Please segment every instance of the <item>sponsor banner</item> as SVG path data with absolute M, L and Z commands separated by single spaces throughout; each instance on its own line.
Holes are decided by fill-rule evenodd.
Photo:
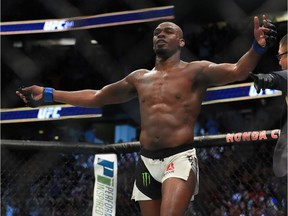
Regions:
M 92 216 L 116 216 L 116 208 L 117 186 L 117 170 L 118 166 L 117 161 L 117 154 L 95 154 L 94 165 L 95 182 L 94 186 L 93 205 L 93 209 Z
M 27 107 L 23 108 L 7 109 L 0 109 L 1 119 L 0 124 L 8 123 L 27 122 L 39 121 L 58 120 L 77 118 L 94 118 L 102 116 L 102 108 L 86 108 L 69 105 L 54 105 L 50 106 L 43 106 L 36 108 L 31 108 Z
M 205 105 L 219 103 L 230 102 L 244 100 L 256 99 L 272 97 L 278 96 L 282 95 L 282 92 L 278 90 L 269 89 L 261 90 L 259 94 L 257 93 L 253 82 L 248 83 L 234 84 L 216 87 L 208 88 L 208 89 L 203 100 L 202 105 Z
M 241 142 L 258 141 L 262 141 L 274 139 L 278 139 L 280 136 L 281 130 L 277 129 L 273 130 L 272 129 L 271 133 L 267 133 L 269 132 L 265 130 L 261 131 L 252 131 L 244 132 L 232 133 L 228 133 L 226 136 L 226 142 L 228 143 Z
M 174 19 L 174 6 L 173 5 L 169 6 L 148 8 L 137 10 L 126 11 L 100 14 L 92 16 L 83 16 L 60 19 L 38 20 L 17 21 L 7 22 L 0 22 L 0 35 L 26 34 L 39 33 L 43 33 L 58 32 L 75 30 L 97 28 L 102 27 L 122 25 L 155 21 L 161 20 Z

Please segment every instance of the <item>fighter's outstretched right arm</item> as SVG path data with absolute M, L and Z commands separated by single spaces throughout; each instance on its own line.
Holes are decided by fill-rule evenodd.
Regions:
M 132 98 L 136 97 L 136 92 L 133 84 L 128 80 L 132 79 L 128 76 L 120 81 L 104 86 L 101 90 L 93 90 L 89 89 L 76 91 L 67 91 L 55 90 L 51 88 L 46 88 L 35 85 L 19 89 L 16 93 L 28 106 L 32 107 L 36 107 L 41 105 L 47 102 L 57 102 L 74 105 L 74 106 L 89 107 L 100 107 L 104 105 L 111 104 L 122 103 L 132 99 Z

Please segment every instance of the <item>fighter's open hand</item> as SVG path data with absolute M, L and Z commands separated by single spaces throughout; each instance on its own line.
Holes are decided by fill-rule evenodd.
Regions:
M 34 86 L 26 87 L 20 87 L 16 92 L 17 95 L 25 102 L 27 106 L 32 107 L 37 107 L 43 104 L 44 102 L 43 96 L 43 92 L 44 88 L 39 86 L 33 85 Z
M 259 20 L 257 16 L 254 17 L 254 35 L 255 39 L 260 46 L 265 47 L 271 47 L 276 43 L 277 37 L 277 31 L 276 27 L 271 20 L 267 19 L 265 15 L 263 15 L 263 24 L 260 28 L 260 25 Z

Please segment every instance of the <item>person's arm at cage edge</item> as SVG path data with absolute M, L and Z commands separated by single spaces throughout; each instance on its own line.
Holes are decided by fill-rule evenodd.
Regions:
M 203 71 L 204 76 L 208 77 L 209 85 L 214 86 L 222 85 L 237 81 L 241 81 L 246 79 L 249 75 L 249 72 L 253 71 L 262 55 L 267 51 L 267 49 L 275 44 L 277 35 L 277 31 L 275 25 L 263 15 L 263 26 L 260 26 L 258 17 L 254 16 L 254 41 L 250 49 L 239 59 L 237 63 L 233 64 L 226 63 L 216 64 L 212 62 L 202 61 L 205 69 Z
M 42 105 L 45 102 L 58 102 L 65 103 L 77 106 L 90 107 L 99 107 L 108 104 L 113 104 L 125 102 L 137 96 L 136 90 L 132 82 L 134 74 L 138 71 L 134 71 L 130 75 L 119 81 L 106 86 L 99 90 L 93 90 L 67 91 L 55 90 L 51 88 L 45 88 L 35 85 L 28 87 L 19 89 L 16 93 L 28 106 L 35 107 Z M 253 69 L 256 65 L 261 55 L 266 52 L 268 46 L 272 45 L 275 39 L 274 35 L 276 34 L 275 27 L 272 23 L 267 21 L 265 15 L 263 15 L 263 27 L 259 27 L 259 22 L 258 17 L 254 17 L 254 34 L 255 40 L 251 49 L 245 54 L 244 54 L 236 64 L 215 64 L 211 62 L 202 61 L 205 65 L 206 70 L 203 70 L 203 75 L 207 74 L 210 80 L 209 81 L 211 85 L 220 85 L 235 81 L 235 75 L 237 75 L 238 79 L 242 80 L 248 76 L 248 72 L 250 68 Z M 218 76 L 217 71 L 221 71 Z M 206 66 L 208 62 L 209 67 Z M 212 76 L 208 75 L 214 74 Z
M 288 70 L 284 70 L 282 71 L 276 71 L 269 73 L 265 74 L 259 73 L 261 74 L 256 74 L 250 73 L 250 77 L 252 78 L 254 82 L 254 86 L 258 94 L 259 94 L 262 88 L 262 90 L 269 89 L 274 89 L 283 91 L 286 95 L 287 93 L 287 78 Z

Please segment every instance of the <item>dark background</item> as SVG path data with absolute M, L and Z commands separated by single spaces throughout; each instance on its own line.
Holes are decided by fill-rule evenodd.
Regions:
M 155 56 L 152 49 L 152 33 L 158 22 L 147 22 L 149 23 L 133 24 L 76 31 L 70 31 L 55 33 L 44 33 L 1 36 L 1 108 L 13 108 L 24 107 L 23 102 L 16 96 L 15 91 L 19 86 L 35 84 L 66 90 L 76 90 L 89 88 L 98 89 L 109 83 L 119 80 L 134 70 L 141 68 L 153 69 Z M 219 0 L 215 1 L 209 0 L 179 0 L 175 1 L 167 0 L 122 0 L 59 0 L 55 1 L 47 0 L 2 0 L 1 5 L 1 22 L 52 19 L 94 15 L 113 12 L 124 11 L 171 5 L 175 6 L 175 19 L 171 20 L 183 28 L 186 41 L 186 47 L 183 51 L 182 56 L 183 60 L 189 61 L 206 59 L 217 63 L 226 62 L 236 62 L 250 47 L 253 40 L 253 16 L 257 15 L 260 19 L 263 13 L 276 24 L 278 31 L 278 41 L 287 31 L 287 0 Z M 226 110 L 232 110 L 243 113 L 247 116 L 254 116 L 254 111 L 263 108 L 278 112 L 277 99 L 265 99 L 204 106 L 200 116 L 217 115 Z M 131 121 L 135 126 L 139 124 L 138 100 L 134 100 L 123 105 L 104 106 L 104 117 L 101 121 Z M 278 61 L 275 56 L 278 50 L 278 43 L 262 57 L 262 59 L 253 73 L 266 73 L 270 71 L 279 69 Z M 65 46 L 51 44 L 50 39 L 57 40 L 65 38 L 75 39 L 75 45 Z M 92 44 L 90 40 L 96 40 L 98 44 Z M 248 78 L 245 82 L 252 81 Z M 12 125 L 3 128 L 13 127 Z

